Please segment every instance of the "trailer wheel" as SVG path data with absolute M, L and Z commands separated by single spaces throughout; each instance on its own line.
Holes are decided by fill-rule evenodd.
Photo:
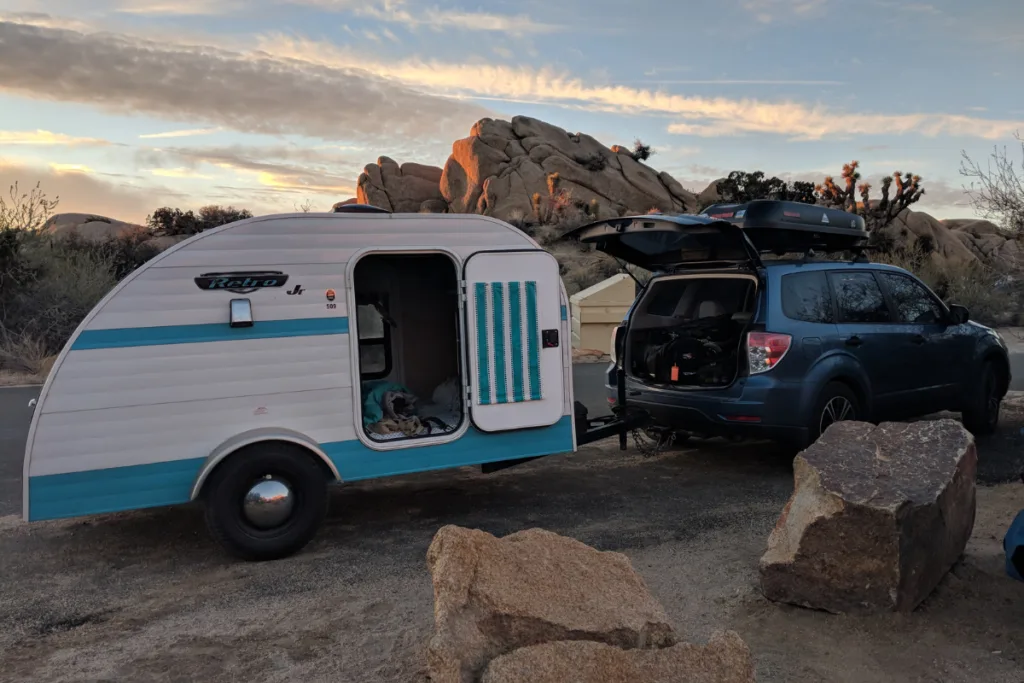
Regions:
M 233 454 L 215 469 L 204 488 L 205 516 L 211 535 L 228 552 L 242 559 L 256 561 L 279 559 L 297 553 L 312 539 L 325 517 L 328 503 L 327 480 L 320 466 L 301 448 L 288 444 L 273 442 L 249 446 Z

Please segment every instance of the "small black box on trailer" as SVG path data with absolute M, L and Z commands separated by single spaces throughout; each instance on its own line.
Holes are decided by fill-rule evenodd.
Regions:
M 755 200 L 746 203 L 730 204 L 717 204 L 709 207 L 700 215 L 711 219 L 729 222 L 741 228 L 756 248 L 761 252 L 781 254 L 792 252 L 805 252 L 810 249 L 831 252 L 863 249 L 869 237 L 863 217 L 845 211 L 798 202 L 774 200 Z

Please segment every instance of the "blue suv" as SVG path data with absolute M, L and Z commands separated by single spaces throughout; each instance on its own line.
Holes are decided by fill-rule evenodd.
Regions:
M 926 285 L 904 269 L 869 262 L 863 255 L 867 236 L 863 219 L 851 213 L 794 202 L 762 200 L 740 205 L 715 205 L 699 216 L 657 214 L 604 220 L 574 230 L 570 237 L 653 273 L 613 336 L 613 359 L 605 385 L 615 413 L 644 413 L 652 430 L 688 435 L 769 438 L 806 448 L 831 424 L 843 420 L 879 421 L 905 419 L 945 410 L 961 412 L 966 427 L 978 435 L 994 432 L 1011 377 L 1006 344 L 994 330 L 971 321 L 965 307 L 943 303 Z M 818 254 L 855 253 L 853 260 L 839 262 Z

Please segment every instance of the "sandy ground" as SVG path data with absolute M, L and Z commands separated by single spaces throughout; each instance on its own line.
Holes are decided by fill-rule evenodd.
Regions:
M 702 643 L 716 627 L 737 629 L 755 653 L 759 681 L 1014 683 L 1024 682 L 1024 586 L 1003 574 L 1001 540 L 1013 515 L 1024 505 L 1024 487 L 1018 481 L 979 487 L 977 523 L 965 557 L 926 603 L 909 616 L 846 617 L 768 603 L 757 591 L 757 561 L 792 484 L 788 455 L 764 444 L 735 445 L 712 441 L 646 459 L 608 443 L 485 476 L 469 469 L 341 487 L 333 494 L 330 520 L 302 554 L 274 563 L 246 564 L 229 561 L 207 537 L 198 507 L 184 507 L 27 525 L 15 517 L 0 518 L 0 681 L 20 681 L 425 681 L 424 648 L 432 628 L 432 592 L 424 555 L 435 530 L 450 522 L 502 534 L 538 525 L 602 548 L 626 553 L 683 634 Z M 1012 479 L 1023 450 L 1024 407 L 1008 406 L 1000 436 L 979 443 L 985 483 Z

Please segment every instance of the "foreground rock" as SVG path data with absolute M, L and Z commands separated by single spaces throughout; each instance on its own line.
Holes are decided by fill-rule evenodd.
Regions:
M 760 565 L 762 591 L 768 599 L 841 613 L 913 610 L 930 594 L 961 555 L 971 535 L 975 517 L 975 481 L 977 458 L 973 437 L 957 421 L 946 419 L 905 424 L 885 423 L 879 426 L 858 422 L 841 422 L 830 426 L 822 437 L 793 460 L 795 489 L 771 535 Z
M 481 683 L 751 683 L 755 680 L 753 660 L 749 649 L 736 632 L 715 633 L 707 645 L 683 643 L 667 648 L 654 650 L 624 650 L 599 643 L 580 641 L 564 641 L 524 648 L 496 659 L 488 666 Z
M 439 530 L 429 548 L 427 558 L 435 593 L 435 632 L 428 649 L 428 664 L 432 683 L 471 683 L 478 679 L 491 659 L 523 647 L 562 640 L 588 640 L 626 649 L 670 646 L 676 641 L 663 607 L 654 599 L 624 554 L 601 552 L 575 540 L 536 528 L 499 539 L 487 533 L 448 525 Z

